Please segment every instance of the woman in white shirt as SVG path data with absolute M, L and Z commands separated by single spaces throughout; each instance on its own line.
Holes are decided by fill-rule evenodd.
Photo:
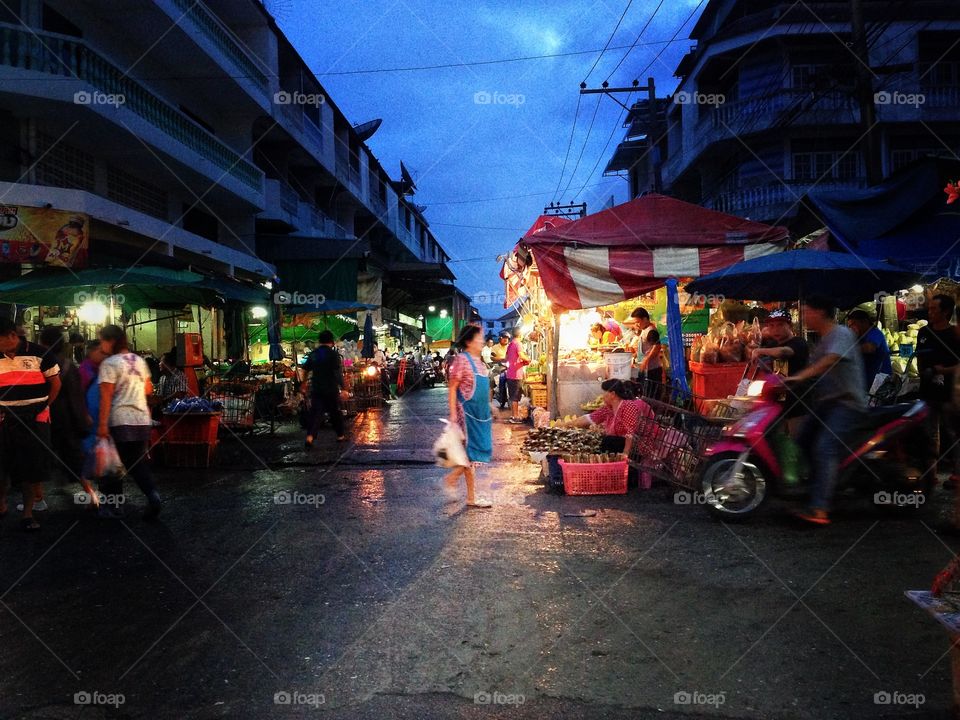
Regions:
M 133 478 L 148 500 L 148 507 L 144 514 L 145 519 L 154 519 L 159 515 L 162 503 L 152 479 L 147 456 L 152 426 L 151 414 L 146 399 L 153 391 L 149 368 L 143 358 L 130 351 L 125 331 L 117 325 L 107 325 L 100 332 L 101 349 L 106 356 L 99 366 L 100 406 L 97 436 L 101 438 L 112 437 L 127 474 Z M 108 480 L 110 490 L 116 495 L 122 494 L 122 477 Z M 100 488 L 105 495 L 109 495 L 106 488 Z

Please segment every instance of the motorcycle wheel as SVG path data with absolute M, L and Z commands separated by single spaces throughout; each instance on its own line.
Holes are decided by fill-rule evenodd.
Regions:
M 763 470 L 749 458 L 742 465 L 739 479 L 731 476 L 740 455 L 735 453 L 725 453 L 712 458 L 704 468 L 701 474 L 701 488 L 705 507 L 714 517 L 727 521 L 742 521 L 751 517 L 761 506 L 767 498 L 768 484 Z

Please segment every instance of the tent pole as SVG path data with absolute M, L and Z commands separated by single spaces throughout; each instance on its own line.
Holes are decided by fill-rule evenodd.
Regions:
M 551 351 L 551 362 L 552 376 L 550 379 L 550 396 L 548 402 L 550 406 L 551 416 L 553 420 L 559 417 L 558 377 L 559 359 L 560 314 L 554 311 L 554 321 L 552 334 Z

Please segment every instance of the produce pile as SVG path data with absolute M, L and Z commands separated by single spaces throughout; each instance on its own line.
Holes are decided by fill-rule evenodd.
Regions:
M 528 433 L 522 447 L 523 452 L 547 452 L 552 454 L 579 455 L 598 454 L 602 438 L 602 433 L 591 430 L 573 429 L 549 427 L 547 428 L 535 428 Z
M 603 396 L 602 394 L 593 400 L 582 404 L 581 403 L 581 408 L 584 412 L 591 413 L 595 411 L 600 409 L 604 403 Z
M 712 329 L 705 336 L 699 335 L 695 336 L 691 348 L 691 361 L 708 364 L 742 362 L 748 358 L 751 350 L 761 346 L 762 334 L 759 320 L 755 318 L 753 323 L 749 325 L 742 321 L 735 324 L 727 322 Z
M 912 353 L 916 348 L 919 330 L 928 324 L 926 320 L 919 320 L 918 322 L 908 325 L 906 332 L 894 332 L 881 328 L 884 334 L 891 352 L 891 363 L 895 373 L 902 375 L 906 373 L 911 376 L 916 376 L 917 372 L 916 363 L 910 363 L 908 367 L 909 357 L 899 357 L 902 345 L 908 353 Z

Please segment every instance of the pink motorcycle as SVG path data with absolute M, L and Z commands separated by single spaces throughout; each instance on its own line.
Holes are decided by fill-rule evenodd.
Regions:
M 753 515 L 771 495 L 794 497 L 804 494 L 807 462 L 816 462 L 816 458 L 805 459 L 799 447 L 786 431 L 786 421 L 792 397 L 804 395 L 799 389 L 788 387 L 778 375 L 770 374 L 751 383 L 748 394 L 754 400 L 746 414 L 726 427 L 720 439 L 708 447 L 700 479 L 704 504 L 714 516 L 727 520 L 744 520 Z M 865 415 L 861 428 L 845 442 L 851 451 L 840 462 L 837 492 L 851 487 L 872 495 L 875 503 L 903 507 L 918 507 L 935 482 L 935 474 L 931 468 L 927 423 L 930 408 L 922 401 L 872 408 Z

